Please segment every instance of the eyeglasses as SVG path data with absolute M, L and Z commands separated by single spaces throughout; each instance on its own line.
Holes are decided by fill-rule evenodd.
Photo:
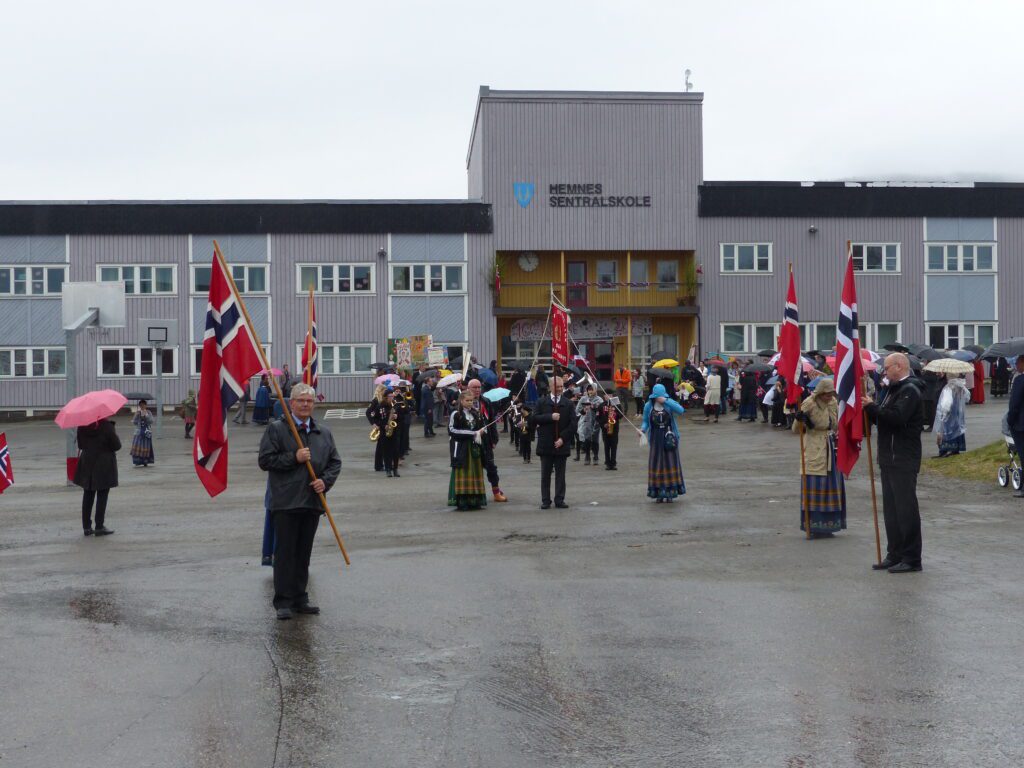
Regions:
M 308 404 L 313 404 L 314 400 L 311 398 L 292 398 L 292 402 L 305 405 Z

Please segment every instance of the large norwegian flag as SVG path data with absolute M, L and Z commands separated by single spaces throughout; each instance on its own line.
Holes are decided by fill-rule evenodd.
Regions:
M 860 455 L 861 445 L 864 435 L 861 397 L 863 390 L 863 365 L 860 349 L 856 291 L 851 250 L 848 243 L 847 253 L 848 257 L 845 279 L 843 285 L 837 331 L 835 388 L 838 401 L 839 422 L 838 427 L 837 468 L 848 477 Z
M 220 494 L 227 486 L 228 464 L 227 410 L 238 401 L 249 379 L 264 367 L 259 349 L 243 316 L 239 300 L 233 290 L 221 258 L 215 253 L 212 265 L 206 324 L 201 362 L 201 378 L 198 396 L 198 409 L 193 453 L 197 475 L 211 497 Z
M 303 374 L 303 382 L 315 388 L 318 382 L 318 368 L 319 356 L 317 336 L 317 325 L 313 295 L 311 290 L 309 301 L 310 326 L 305 338 L 301 363 Z
M 13 470 L 5 433 L 0 433 L 0 494 L 14 483 Z
M 790 268 L 789 283 L 780 338 L 780 356 L 777 367 L 780 374 L 787 381 L 786 404 L 791 405 L 801 402 L 802 388 L 800 383 L 803 361 L 801 356 L 798 308 L 793 272 Z

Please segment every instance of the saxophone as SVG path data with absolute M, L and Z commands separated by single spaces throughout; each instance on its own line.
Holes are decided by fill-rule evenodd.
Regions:
M 616 425 L 616 411 L 615 407 L 610 407 L 608 419 L 606 425 L 606 433 L 608 436 L 612 436 Z
M 385 437 L 390 438 L 392 437 L 397 427 L 397 423 L 395 415 L 395 409 L 393 404 L 390 408 L 388 415 L 388 422 L 385 428 Z

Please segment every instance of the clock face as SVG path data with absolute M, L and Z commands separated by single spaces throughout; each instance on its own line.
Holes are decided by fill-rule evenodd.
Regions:
M 535 252 L 524 252 L 519 257 L 518 262 L 521 269 L 525 272 L 531 272 L 535 270 L 539 264 L 539 258 Z

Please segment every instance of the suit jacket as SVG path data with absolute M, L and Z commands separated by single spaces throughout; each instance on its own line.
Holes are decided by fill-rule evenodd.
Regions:
M 1024 431 L 1024 374 L 1017 374 L 1013 380 L 1011 387 L 1008 415 L 1009 428 L 1014 431 L 1020 432 Z
M 115 453 L 122 447 L 112 421 L 103 420 L 92 426 L 79 427 L 77 431 L 77 441 L 80 453 L 74 477 L 74 484 L 91 491 L 110 489 L 118 486 L 118 468 Z
M 539 398 L 531 418 L 531 424 L 535 426 L 537 435 L 537 443 L 535 451 L 537 455 L 563 455 L 568 456 L 571 452 L 572 437 L 576 429 L 575 411 L 571 402 L 566 396 L 560 396 L 557 410 L 550 395 Z M 560 448 L 555 448 L 554 444 L 560 437 L 563 442 Z M 557 411 L 560 415 L 558 422 L 553 420 L 552 415 Z

